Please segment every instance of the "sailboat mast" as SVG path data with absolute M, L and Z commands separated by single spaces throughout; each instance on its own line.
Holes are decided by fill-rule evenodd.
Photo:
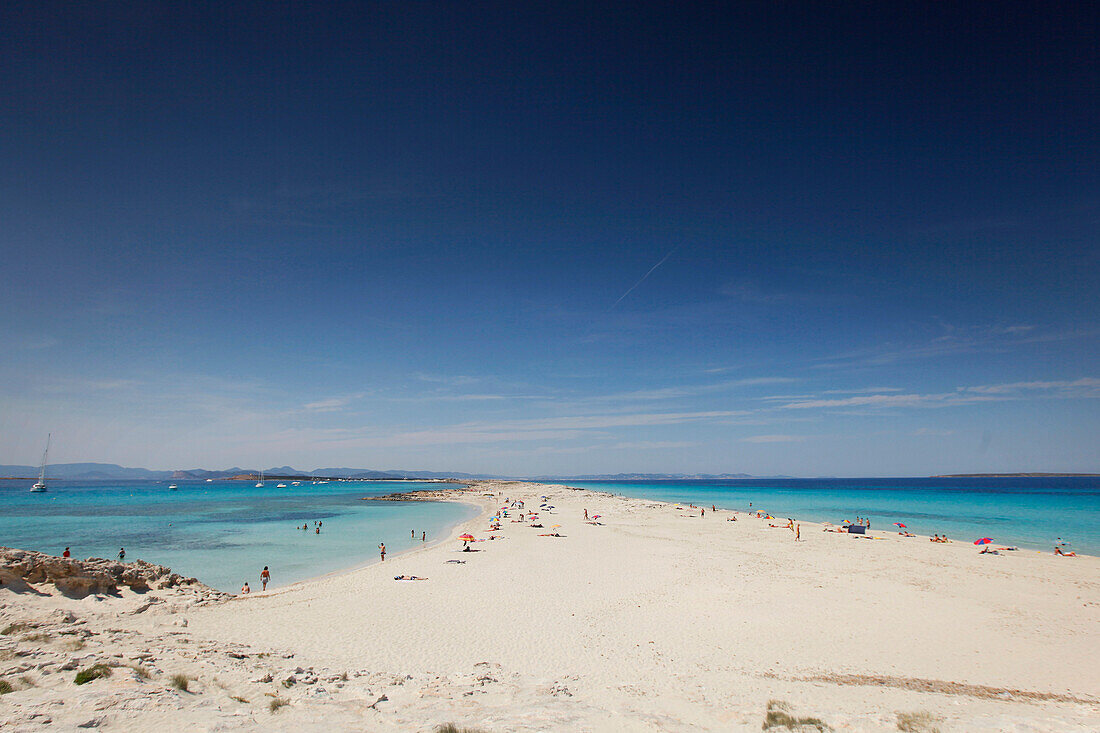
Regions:
M 48 439 L 46 448 L 44 452 L 41 465 L 39 483 L 44 483 L 44 477 L 47 464 L 47 460 L 49 447 L 52 437 L 52 433 L 48 434 Z

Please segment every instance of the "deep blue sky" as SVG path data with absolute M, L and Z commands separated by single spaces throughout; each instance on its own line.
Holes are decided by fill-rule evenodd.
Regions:
M 58 461 L 100 460 L 160 468 L 276 464 L 531 473 L 658 471 L 917 476 L 947 471 L 1100 470 L 1100 13 L 1085 3 L 985 4 L 745 3 L 731 9 L 707 4 L 363 3 L 10 3 L 0 12 L 0 462 L 33 464 L 52 429 Z

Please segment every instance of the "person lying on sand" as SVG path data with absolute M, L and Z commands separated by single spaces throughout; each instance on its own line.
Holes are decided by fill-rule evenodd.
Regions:
M 733 522 L 737 521 L 737 520 L 736 516 L 732 516 L 726 519 L 728 520 L 725 520 L 729 522 Z
M 540 534 L 537 536 L 556 537 L 561 537 L 560 533 L 554 532 L 556 533 Z
M 531 524 L 530 527 L 535 528 L 544 528 L 542 524 L 540 523 L 536 523 L 538 524 Z
M 465 560 L 451 559 L 445 561 L 446 563 L 465 564 L 466 562 Z
M 998 551 L 987 546 L 981 550 L 979 554 L 988 554 L 1001 555 Z
M 394 576 L 394 580 L 399 581 L 407 581 L 428 580 L 424 577 L 405 575 L 401 575 L 399 576 Z
M 1068 557 L 1076 557 L 1076 553 L 1072 551 L 1068 552 L 1064 552 L 1060 546 L 1056 546 L 1054 550 L 1054 554 L 1059 556 Z

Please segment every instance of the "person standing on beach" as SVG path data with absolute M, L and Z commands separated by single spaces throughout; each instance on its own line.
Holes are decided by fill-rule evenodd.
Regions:
M 69 558 L 71 557 L 70 548 L 66 547 L 63 552 L 62 557 L 65 558 Z
M 586 522 L 589 518 L 589 517 L 587 509 L 584 509 L 584 519 Z
M 384 563 L 386 551 L 385 545 L 384 543 L 380 543 L 379 547 L 380 549 L 380 553 L 381 559 Z
M 411 539 L 415 539 L 415 530 L 411 530 Z
M 125 552 L 124 548 L 120 548 L 120 550 L 118 554 L 118 558 L 120 562 L 125 560 Z
M 264 566 L 264 567 L 260 574 L 260 578 L 262 585 L 262 590 L 266 592 L 266 587 L 270 580 L 270 574 L 268 566 Z
M 800 541 L 800 524 L 799 524 L 797 525 L 796 526 L 796 541 Z
M 422 542 L 426 542 L 426 531 L 425 531 L 423 532 L 422 533 Z

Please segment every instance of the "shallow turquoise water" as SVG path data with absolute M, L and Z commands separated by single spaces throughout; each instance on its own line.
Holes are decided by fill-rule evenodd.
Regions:
M 637 497 L 746 511 L 763 509 L 778 517 L 838 523 L 868 516 L 874 529 L 895 530 L 894 522 L 904 523 L 916 535 L 946 534 L 955 541 L 971 541 L 983 537 L 992 537 L 996 543 L 1050 551 L 1059 540 L 1079 552 L 1100 556 L 1100 477 L 1020 478 L 780 479 L 745 479 L 714 481 L 684 481 L 570 482 L 570 485 Z
M 333 482 L 280 489 L 270 480 L 263 489 L 242 481 L 201 482 L 177 480 L 178 490 L 168 491 L 169 482 L 134 481 L 110 482 L 50 481 L 48 493 L 28 493 L 28 481 L 0 481 L 0 544 L 59 555 L 67 545 L 75 557 L 116 557 L 120 547 L 125 547 L 128 561 L 137 558 L 169 566 L 183 575 L 196 577 L 215 588 L 236 592 L 246 580 L 257 590 L 259 573 L 265 564 L 271 568 L 271 588 L 379 559 L 378 543 L 386 543 L 388 563 L 397 552 L 422 545 L 421 534 L 427 532 L 427 541 L 437 540 L 455 525 L 477 514 L 477 509 L 469 505 L 431 502 L 365 502 L 359 498 L 425 488 L 438 488 L 438 484 L 359 482 Z M 314 521 L 323 522 L 321 534 L 314 533 Z

